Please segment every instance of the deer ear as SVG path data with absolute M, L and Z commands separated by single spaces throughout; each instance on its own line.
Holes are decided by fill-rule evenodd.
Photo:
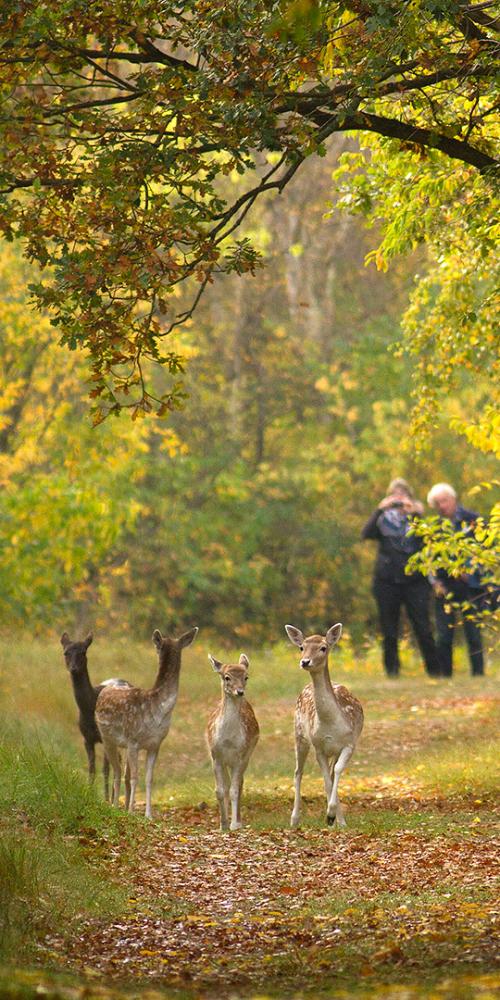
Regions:
M 61 635 L 60 642 L 64 649 L 69 645 L 71 641 L 67 632 L 65 632 Z
M 184 648 L 190 645 L 194 640 L 199 630 L 198 627 L 194 627 L 194 628 L 185 633 L 179 638 L 178 642 L 180 647 Z
M 161 647 L 163 638 L 161 633 L 159 629 L 155 629 L 152 636 L 152 640 L 158 652 Z
M 326 641 L 329 647 L 334 646 L 339 640 L 342 634 L 343 627 L 341 623 L 337 623 L 328 630 L 326 634 Z
M 214 671 L 218 673 L 220 673 L 223 663 L 215 658 L 210 654 L 209 653 L 208 658 L 212 665 Z
M 239 664 L 244 667 L 248 669 L 249 667 L 249 660 L 245 653 L 241 653 L 240 657 L 239 658 Z
M 92 643 L 93 639 L 93 635 L 89 634 L 84 641 L 84 645 L 87 650 Z
M 299 647 L 303 645 L 304 641 L 303 633 L 298 629 L 291 625 L 285 625 L 285 629 L 288 636 L 291 642 Z

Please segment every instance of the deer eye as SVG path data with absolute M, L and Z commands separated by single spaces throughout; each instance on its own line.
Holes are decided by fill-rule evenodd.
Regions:
M 321 652 L 326 652 L 326 648 L 328 647 L 325 646 L 321 646 L 320 649 Z
M 302 644 L 299 648 L 301 652 L 302 651 L 303 651 L 304 648 Z

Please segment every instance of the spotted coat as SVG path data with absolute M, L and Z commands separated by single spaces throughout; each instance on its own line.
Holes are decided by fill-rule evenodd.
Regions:
M 297 699 L 295 715 L 295 732 L 296 766 L 294 778 L 295 786 L 295 797 L 291 820 L 292 827 L 299 825 L 301 806 L 300 788 L 304 766 L 309 750 L 313 747 L 323 776 L 327 801 L 327 820 L 330 825 L 336 821 L 341 825 L 346 825 L 338 794 L 338 786 L 341 775 L 354 751 L 362 730 L 364 718 L 362 706 L 344 685 L 332 685 L 328 667 L 328 653 L 339 639 L 342 632 L 342 624 L 330 627 L 325 636 L 316 634 L 305 638 L 300 630 L 290 625 L 286 626 L 288 637 L 301 651 L 300 667 L 310 674 L 311 682 L 306 686 Z
M 213 668 L 220 676 L 222 687 L 222 697 L 219 704 L 209 717 L 206 733 L 206 737 L 215 775 L 217 800 L 219 804 L 221 829 L 226 830 L 229 825 L 229 800 L 231 800 L 231 829 L 237 829 L 241 826 L 240 801 L 244 775 L 259 736 L 259 727 L 252 707 L 246 699 L 244 693 L 248 675 L 248 658 L 242 653 L 238 664 L 224 664 L 210 656 Z

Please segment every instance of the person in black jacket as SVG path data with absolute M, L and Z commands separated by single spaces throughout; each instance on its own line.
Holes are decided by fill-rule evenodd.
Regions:
M 406 575 L 405 570 L 409 557 L 420 548 L 420 539 L 408 533 L 414 517 L 423 514 L 423 505 L 414 498 L 412 490 L 404 479 L 398 478 L 390 483 L 387 496 L 383 498 L 363 528 L 362 538 L 378 540 L 379 546 L 375 568 L 373 589 L 378 607 L 383 640 L 384 666 L 388 676 L 397 676 L 400 671 L 398 643 L 401 606 L 405 607 L 426 667 L 429 676 L 440 676 L 440 664 L 431 626 L 430 613 L 431 586 L 421 573 Z
M 450 602 L 467 605 L 462 614 L 463 628 L 468 650 L 471 671 L 472 675 L 484 675 L 484 656 L 481 630 L 476 621 L 476 615 L 484 606 L 487 597 L 479 572 L 465 573 L 458 577 L 450 577 L 445 570 L 440 569 L 432 580 L 436 598 L 435 605 L 436 622 L 438 638 L 437 644 L 442 676 L 452 676 L 452 662 L 453 642 L 455 631 L 455 612 Z M 427 497 L 427 502 L 442 518 L 450 521 L 455 531 L 462 531 L 465 535 L 472 530 L 479 515 L 461 506 L 458 502 L 454 488 L 449 483 L 437 483 L 430 490 Z

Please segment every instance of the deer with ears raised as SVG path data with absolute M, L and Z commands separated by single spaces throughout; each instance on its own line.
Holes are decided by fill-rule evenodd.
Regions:
M 151 689 L 145 690 L 135 687 L 125 690 L 107 688 L 100 693 L 96 707 L 96 719 L 106 754 L 109 758 L 114 773 L 113 804 L 117 806 L 119 801 L 121 774 L 120 748 L 125 750 L 130 774 L 130 793 L 126 786 L 125 808 L 133 812 L 138 772 L 138 756 L 141 749 L 146 749 L 146 818 L 152 819 L 151 800 L 153 772 L 160 745 L 168 733 L 178 694 L 182 650 L 192 643 L 199 630 L 196 626 L 176 639 L 165 636 L 157 629 L 153 633 L 153 642 L 158 652 L 159 666 L 155 682 Z
M 240 803 L 244 776 L 251 755 L 257 743 L 259 735 L 259 727 L 253 710 L 245 697 L 245 688 L 248 678 L 249 660 L 242 652 L 238 664 L 224 664 L 209 654 L 209 659 L 213 668 L 220 676 L 222 687 L 222 697 L 219 706 L 210 716 L 206 733 L 207 741 L 212 760 L 216 784 L 216 793 L 219 806 L 221 831 L 229 829 L 229 798 L 231 802 L 231 820 L 230 829 L 235 830 L 241 827 Z
M 95 721 L 95 709 L 98 696 L 105 687 L 112 686 L 131 688 L 130 684 L 125 680 L 114 678 L 106 680 L 95 686 L 91 683 L 88 671 L 87 660 L 87 651 L 93 640 L 93 635 L 88 635 L 84 641 L 72 641 L 65 631 L 60 638 L 64 653 L 66 665 L 71 677 L 74 695 L 79 711 L 79 728 L 84 740 L 85 748 L 87 753 L 89 780 L 93 781 L 95 777 L 95 744 L 101 742 L 101 737 Z M 104 788 L 105 800 L 109 801 L 109 760 L 104 753 L 103 764 Z
M 291 827 L 299 826 L 301 801 L 300 790 L 303 771 L 309 749 L 313 747 L 323 776 L 327 801 L 327 824 L 332 825 L 336 820 L 339 826 L 345 826 L 344 814 L 338 798 L 338 788 L 340 777 L 352 755 L 362 730 L 364 718 L 361 703 L 343 685 L 332 685 L 328 667 L 329 650 L 339 641 L 343 626 L 339 623 L 330 628 L 325 636 L 313 635 L 305 638 L 300 630 L 290 625 L 285 626 L 288 637 L 301 651 L 300 667 L 310 673 L 312 683 L 307 685 L 297 699 L 295 717 L 295 733 L 296 765 L 294 778 L 295 784 L 295 797 L 291 820 Z

